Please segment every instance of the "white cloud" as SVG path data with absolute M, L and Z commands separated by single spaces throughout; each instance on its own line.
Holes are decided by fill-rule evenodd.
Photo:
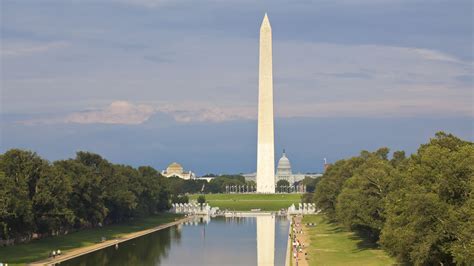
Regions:
M 181 123 L 198 122 L 221 122 L 234 120 L 247 119 L 255 119 L 255 115 L 256 109 L 252 107 L 234 107 L 236 106 L 222 107 L 215 106 L 208 104 L 181 104 L 177 107 L 173 105 L 165 105 L 158 108 L 159 111 L 170 115 L 174 118 L 174 120 Z
M 208 104 L 198 104 L 194 103 L 177 105 L 167 104 L 158 104 L 155 106 L 148 104 L 135 104 L 125 101 L 115 101 L 104 108 L 97 108 L 90 110 L 75 112 L 62 116 L 45 117 L 21 121 L 19 123 L 27 125 L 72 123 L 83 124 L 116 124 L 135 125 L 144 123 L 152 116 L 157 113 L 162 113 L 171 116 L 175 121 L 180 123 L 203 122 L 220 122 L 244 119 L 255 119 L 255 110 L 251 107 L 241 108 L 243 107 L 224 107 L 212 106 Z
M 62 122 L 71 123 L 89 124 L 93 123 L 114 124 L 140 124 L 144 122 L 150 118 L 155 112 L 154 108 L 150 106 L 141 104 L 135 105 L 126 101 L 113 101 L 110 105 L 103 109 L 92 110 L 88 111 L 74 113 L 67 116 Z
M 452 62 L 457 63 L 461 63 L 461 61 L 454 57 L 444 53 L 438 51 L 426 49 L 414 49 L 414 51 L 421 55 L 424 58 L 428 60 L 434 60 Z
M 115 120 L 105 114 L 111 113 L 107 108 L 78 113 L 68 117 L 68 123 L 90 123 L 97 120 L 101 123 L 141 123 L 155 112 L 167 113 L 180 123 L 197 122 L 217 122 L 241 119 L 255 119 L 257 110 L 258 82 L 258 40 L 243 38 L 199 38 L 189 35 L 175 41 L 171 38 L 167 46 L 146 48 L 117 53 L 112 49 L 92 50 L 75 45 L 74 53 L 79 55 L 90 54 L 85 60 L 61 61 L 53 68 L 38 63 L 26 64 L 24 58 L 18 58 L 18 63 L 10 64 L 5 73 L 3 97 L 8 100 L 3 108 L 9 111 L 14 110 L 48 112 L 49 104 L 54 98 L 54 106 L 82 103 L 110 103 L 110 96 L 136 103 L 154 103 L 149 106 L 152 110 L 130 122 Z M 473 116 L 472 99 L 472 84 L 462 80 L 458 77 L 472 77 L 472 63 L 439 51 L 421 48 L 378 45 L 349 45 L 280 40 L 276 39 L 273 45 L 275 114 L 281 117 L 304 116 L 414 116 L 418 115 Z M 142 58 L 145 53 L 173 58 L 165 64 L 152 64 Z M 57 58 L 68 58 L 69 54 L 60 53 Z M 86 104 L 74 105 L 75 110 L 80 110 Z M 15 78 L 18 73 L 23 73 L 19 78 Z
M 23 56 L 37 53 L 41 53 L 46 52 L 52 50 L 63 48 L 69 45 L 69 43 L 64 41 L 54 41 L 56 42 L 40 43 L 34 43 L 12 42 L 7 42 L 3 43 L 1 50 L 2 56 Z
M 340 101 L 302 105 L 298 106 L 293 106 L 287 105 L 279 106 L 276 112 L 276 116 L 289 118 L 294 117 L 385 117 L 403 117 L 426 116 L 437 116 L 452 115 L 469 116 L 474 117 L 473 109 L 465 105 L 460 105 L 454 106 L 440 99 L 436 100 L 427 99 L 429 100 L 408 99 L 400 100 L 385 99 L 383 100 L 374 100 L 368 101 L 358 100 Z

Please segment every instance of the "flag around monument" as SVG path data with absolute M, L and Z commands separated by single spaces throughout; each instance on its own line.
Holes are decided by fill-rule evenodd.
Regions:
M 259 63 L 259 87 L 258 120 L 258 136 L 257 159 L 257 173 L 256 180 L 258 193 L 275 193 L 274 154 L 274 127 L 273 104 L 273 85 L 272 62 L 272 35 L 271 26 L 266 13 L 261 25 L 260 32 Z

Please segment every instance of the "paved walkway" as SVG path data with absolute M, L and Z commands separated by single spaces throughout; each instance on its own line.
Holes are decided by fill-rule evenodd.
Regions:
M 66 251 L 61 255 L 54 258 L 50 258 L 39 261 L 29 264 L 34 266 L 41 265 L 52 265 L 89 253 L 111 246 L 145 235 L 179 224 L 184 222 L 193 218 L 194 217 L 190 216 L 179 220 L 161 225 L 153 228 L 132 233 L 126 235 L 118 238 L 93 245 L 70 250 Z
M 307 236 L 307 230 L 306 226 L 301 223 L 302 217 L 303 216 L 299 215 L 293 217 L 293 235 L 296 236 L 296 240 L 298 240 L 301 246 L 302 247 L 301 252 L 297 252 L 297 256 L 295 259 L 294 255 L 295 249 L 293 245 L 293 241 L 291 242 L 292 248 L 292 254 L 291 252 L 292 260 L 292 264 L 295 266 L 305 266 L 309 265 L 305 254 L 308 252 L 309 243 L 309 239 Z M 302 231 L 303 229 L 303 233 L 299 233 Z

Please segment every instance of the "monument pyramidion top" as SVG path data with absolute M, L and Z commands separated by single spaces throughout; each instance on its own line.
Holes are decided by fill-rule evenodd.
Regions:
M 265 28 L 263 27 L 268 28 L 266 27 L 270 28 L 271 28 L 271 26 L 266 12 L 262 22 L 261 27 L 261 28 Z

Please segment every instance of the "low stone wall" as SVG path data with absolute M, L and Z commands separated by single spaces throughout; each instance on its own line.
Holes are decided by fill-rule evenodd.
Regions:
M 316 214 L 320 212 L 320 210 L 316 209 L 316 205 L 313 203 L 299 203 L 297 208 L 293 203 L 288 209 L 287 212 L 289 215 L 293 215 L 302 214 L 300 215 L 309 214 Z
M 290 219 L 290 224 L 288 233 L 287 250 L 286 255 L 285 266 L 289 266 L 291 265 L 292 253 L 292 249 L 291 234 L 293 222 L 291 218 Z

